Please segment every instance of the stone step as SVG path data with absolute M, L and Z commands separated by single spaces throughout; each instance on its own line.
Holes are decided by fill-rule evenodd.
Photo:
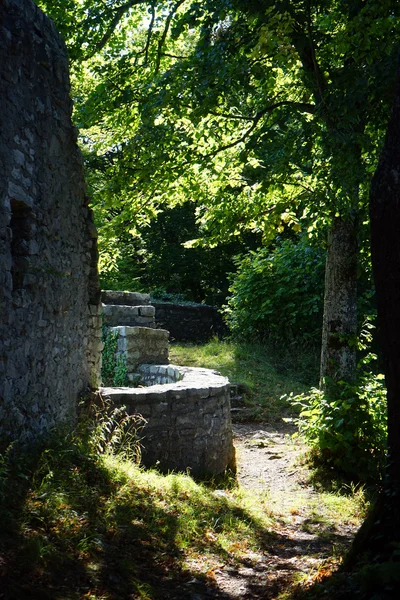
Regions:
M 136 292 L 116 291 L 109 290 L 105 290 L 101 292 L 101 299 L 103 304 L 110 305 L 140 306 L 146 305 L 150 305 L 150 295 Z

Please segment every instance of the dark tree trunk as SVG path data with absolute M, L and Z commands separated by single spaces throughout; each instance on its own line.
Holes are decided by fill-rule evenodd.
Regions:
M 372 182 L 370 201 L 371 241 L 372 262 L 375 284 L 386 379 L 388 407 L 388 445 L 389 449 L 388 474 L 391 486 L 400 487 L 400 81 L 399 81 L 394 104 L 380 161 Z
M 370 202 L 371 243 L 372 261 L 376 292 L 379 321 L 386 379 L 388 414 L 388 456 L 386 477 L 383 490 L 371 514 L 358 533 L 345 565 L 349 569 L 353 568 L 355 562 L 366 553 L 376 562 L 388 560 L 396 560 L 393 553 L 400 542 L 400 69 L 399 69 L 396 95 L 381 157 L 371 185 Z
M 356 347 L 355 342 L 357 334 L 357 275 L 358 239 L 358 220 L 355 216 L 346 218 L 335 218 L 328 236 L 328 241 L 325 280 L 324 315 L 323 325 L 321 359 L 320 376 L 321 386 L 325 391 L 334 393 L 336 383 L 341 380 L 351 382 L 355 379 L 356 369 Z

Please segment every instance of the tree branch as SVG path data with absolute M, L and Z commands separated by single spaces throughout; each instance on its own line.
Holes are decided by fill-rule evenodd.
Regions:
M 103 35 L 101 39 L 95 46 L 82 60 L 86 61 L 93 57 L 96 53 L 101 51 L 105 47 L 117 26 L 123 17 L 132 7 L 137 5 L 146 3 L 148 0 L 131 0 L 126 3 L 115 8 L 110 10 L 115 13 L 106 31 Z
M 229 120 L 235 120 L 252 121 L 250 122 L 258 121 L 261 117 L 279 107 L 284 106 L 288 106 L 296 109 L 301 112 L 305 112 L 310 114 L 314 114 L 316 110 L 316 106 L 312 104 L 308 103 L 304 103 L 291 101 L 280 101 L 263 109 L 257 113 L 253 116 L 247 115 L 236 115 L 228 113 L 221 113 L 212 111 L 208 111 L 207 115 L 208 114 L 216 117 L 220 117 Z M 187 108 L 191 108 L 190 107 L 186 105 Z
M 183 4 L 185 0 L 178 0 L 168 15 L 166 20 L 164 29 L 161 37 L 158 43 L 158 50 L 157 54 L 155 67 L 154 71 L 154 75 L 157 75 L 159 71 L 163 47 L 167 36 L 169 31 L 171 21 L 178 8 Z
M 317 105 L 325 105 L 325 100 L 324 98 L 326 85 L 320 68 L 316 58 L 315 46 L 312 37 L 312 29 L 310 5 L 309 0 L 306 1 L 307 15 L 307 21 L 302 23 L 296 22 L 293 28 L 293 32 L 291 37 L 291 41 L 297 52 L 303 66 L 305 74 L 310 78 L 313 89 L 314 97 Z
M 190 57 L 187 56 L 184 56 L 176 55 L 168 53 L 162 53 L 161 56 L 166 57 L 182 60 L 186 60 Z
M 253 117 L 250 119 L 254 122 L 241 137 L 226 145 L 221 147 L 211 153 L 201 156 L 205 159 L 215 156 L 220 152 L 227 150 L 245 141 L 249 135 L 253 132 L 262 118 L 267 114 L 269 114 L 277 108 L 284 106 L 292 107 L 302 112 L 306 112 L 312 114 L 314 114 L 316 108 L 313 104 L 306 103 L 287 101 L 280 101 L 269 106 L 261 110 Z
M 147 66 L 148 60 L 148 54 L 150 45 L 151 37 L 155 19 L 155 4 L 153 3 L 151 7 L 151 12 L 152 10 L 151 16 L 152 14 L 151 19 L 148 30 L 146 44 L 144 51 L 145 55 L 145 63 Z
M 307 13 L 307 32 L 312 63 L 315 76 L 315 79 L 321 101 L 325 103 L 324 96 L 324 87 L 325 87 L 322 74 L 319 66 L 317 62 L 315 48 L 312 36 L 312 25 L 311 16 L 310 1 L 308 0 L 306 1 Z

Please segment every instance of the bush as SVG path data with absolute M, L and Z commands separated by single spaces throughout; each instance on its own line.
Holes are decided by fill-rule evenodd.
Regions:
M 235 337 L 248 339 L 255 336 L 275 342 L 294 339 L 315 340 L 320 338 L 322 323 L 325 255 L 321 250 L 310 247 L 307 237 L 302 237 L 295 242 L 290 240 L 281 241 L 273 251 L 263 248 L 238 258 L 236 262 L 238 269 L 233 279 L 230 289 L 231 295 L 225 308 L 225 319 Z
M 336 471 L 361 480 L 375 480 L 381 477 L 384 469 L 387 437 L 386 392 L 383 375 L 370 372 L 361 376 L 358 386 L 340 382 L 341 393 L 334 399 L 328 398 L 321 390 L 313 389 L 308 393 L 297 396 L 292 399 L 292 404 L 300 406 L 301 410 L 298 421 L 299 427 L 312 449 L 314 461 L 326 467 L 333 467 Z
M 103 325 L 102 330 L 102 339 L 103 343 L 101 376 L 103 385 L 117 387 L 122 386 L 126 386 L 128 382 L 127 375 L 126 361 L 125 357 L 117 354 L 118 341 L 119 333 Z

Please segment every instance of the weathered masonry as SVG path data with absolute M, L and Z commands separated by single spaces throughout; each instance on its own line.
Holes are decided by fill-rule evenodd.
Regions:
M 227 334 L 227 329 L 217 308 L 210 306 L 198 304 L 184 304 L 165 302 L 154 302 L 150 305 L 150 295 L 131 292 L 113 291 L 102 291 L 102 298 L 105 323 L 110 326 L 134 326 L 157 327 L 167 329 L 170 333 L 172 339 L 180 341 L 205 342 L 215 335 L 221 337 Z
M 148 294 L 125 292 L 103 291 L 102 295 L 105 320 L 119 335 L 117 354 L 125 357 L 129 380 L 140 387 L 100 388 L 100 394 L 114 405 L 125 405 L 128 412 L 142 415 L 147 421 L 142 433 L 142 461 L 145 466 L 155 466 L 164 471 L 177 470 L 182 471 L 189 470 L 194 475 L 219 474 L 227 468 L 235 469 L 235 454 L 232 439 L 230 404 L 230 385 L 228 380 L 215 371 L 208 369 L 183 367 L 168 364 L 168 330 L 155 328 L 155 311 Z
M 171 470 L 185 471 L 189 470 L 193 475 L 220 474 L 227 468 L 235 469 L 235 453 L 232 440 L 232 432 L 230 408 L 230 387 L 228 379 L 209 369 L 182 367 L 174 365 L 143 365 L 137 368 L 142 378 L 142 383 L 150 387 L 128 388 L 101 388 L 102 395 L 116 405 L 124 405 L 130 413 L 140 413 L 147 421 L 143 434 L 142 462 L 146 466 L 156 466 L 164 472 Z
M 58 423 L 74 419 L 76 401 L 80 393 L 90 386 L 98 385 L 100 354 L 100 294 L 97 276 L 96 234 L 86 199 L 81 157 L 76 144 L 76 135 L 71 122 L 68 67 L 64 45 L 50 20 L 29 0 L 3 0 L 0 4 L 0 340 L 0 437 L 8 439 L 29 438 L 45 432 Z

